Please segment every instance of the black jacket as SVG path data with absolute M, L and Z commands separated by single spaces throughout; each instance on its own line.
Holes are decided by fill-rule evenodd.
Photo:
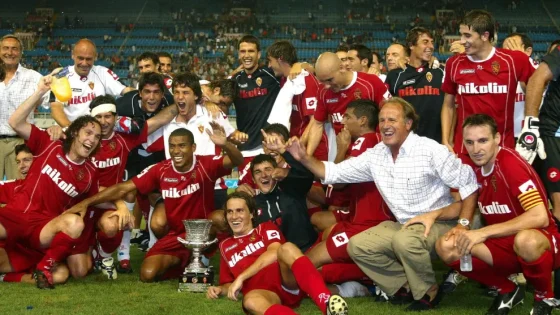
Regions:
M 258 194 L 255 198 L 258 210 L 257 224 L 271 220 L 280 228 L 287 241 L 294 243 L 304 252 L 317 240 L 317 234 L 311 224 L 307 210 L 306 197 L 307 193 L 312 185 L 314 178 L 313 174 L 308 170 L 299 162 L 294 159 L 289 152 L 285 152 L 283 156 L 287 163 L 291 167 L 287 176 L 284 180 L 278 182 L 276 186 L 267 194 Z

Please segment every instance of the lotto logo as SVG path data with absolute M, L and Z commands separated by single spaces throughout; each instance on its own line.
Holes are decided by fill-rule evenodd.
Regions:
M 556 168 L 552 167 L 548 169 L 547 174 L 549 181 L 554 182 L 554 183 L 559 181 L 560 179 L 560 171 Z
M 309 97 L 311 98 L 306 98 L 305 101 L 307 108 L 308 109 L 316 109 L 317 104 L 317 100 L 316 97 Z
M 276 239 L 281 240 L 280 237 L 280 235 L 278 231 L 270 230 L 267 231 L 267 234 L 268 240 Z
M 340 232 L 342 233 L 337 234 L 332 237 L 332 239 L 336 247 L 339 247 L 344 245 L 348 243 L 349 241 L 349 240 L 345 232 Z

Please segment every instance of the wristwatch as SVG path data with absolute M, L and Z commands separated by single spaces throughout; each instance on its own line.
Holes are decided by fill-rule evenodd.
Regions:
M 468 219 L 464 218 L 460 218 L 458 221 L 459 224 L 470 229 L 470 221 Z

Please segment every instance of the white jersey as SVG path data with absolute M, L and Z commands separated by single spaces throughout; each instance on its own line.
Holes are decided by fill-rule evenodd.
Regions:
M 153 152 L 165 149 L 166 158 L 170 159 L 168 139 L 171 133 L 175 130 L 181 128 L 185 128 L 192 132 L 195 141 L 196 147 L 195 155 L 215 155 L 220 153 L 206 132 L 206 129 L 212 130 L 210 122 L 215 121 L 224 128 L 226 136 L 230 136 L 235 130 L 228 120 L 226 115 L 222 113 L 217 117 L 213 118 L 208 110 L 203 105 L 196 105 L 196 113 L 187 123 L 183 122 L 176 122 L 177 116 L 170 122 L 150 135 L 147 142 L 144 146 L 149 152 Z
M 119 80 L 118 76 L 108 68 L 102 66 L 94 65 L 90 71 L 87 77 L 82 77 L 75 72 L 74 66 L 68 67 L 69 72 L 67 76 L 72 90 L 72 97 L 68 102 L 64 103 L 51 96 L 51 101 L 56 102 L 63 103 L 65 113 L 69 121 L 73 121 L 80 116 L 85 115 L 89 115 L 90 111 L 89 106 L 90 102 L 97 96 L 104 95 L 120 96 L 125 87 Z

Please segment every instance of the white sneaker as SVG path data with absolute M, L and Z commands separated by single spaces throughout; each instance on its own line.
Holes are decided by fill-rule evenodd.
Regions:
M 106 276 L 108 279 L 113 280 L 117 279 L 118 274 L 114 266 L 113 257 L 103 258 L 101 265 L 101 268 L 102 274 Z
M 327 315 L 347 315 L 348 313 L 348 305 L 344 299 L 341 296 L 337 295 L 331 295 L 328 300 L 327 303 Z

